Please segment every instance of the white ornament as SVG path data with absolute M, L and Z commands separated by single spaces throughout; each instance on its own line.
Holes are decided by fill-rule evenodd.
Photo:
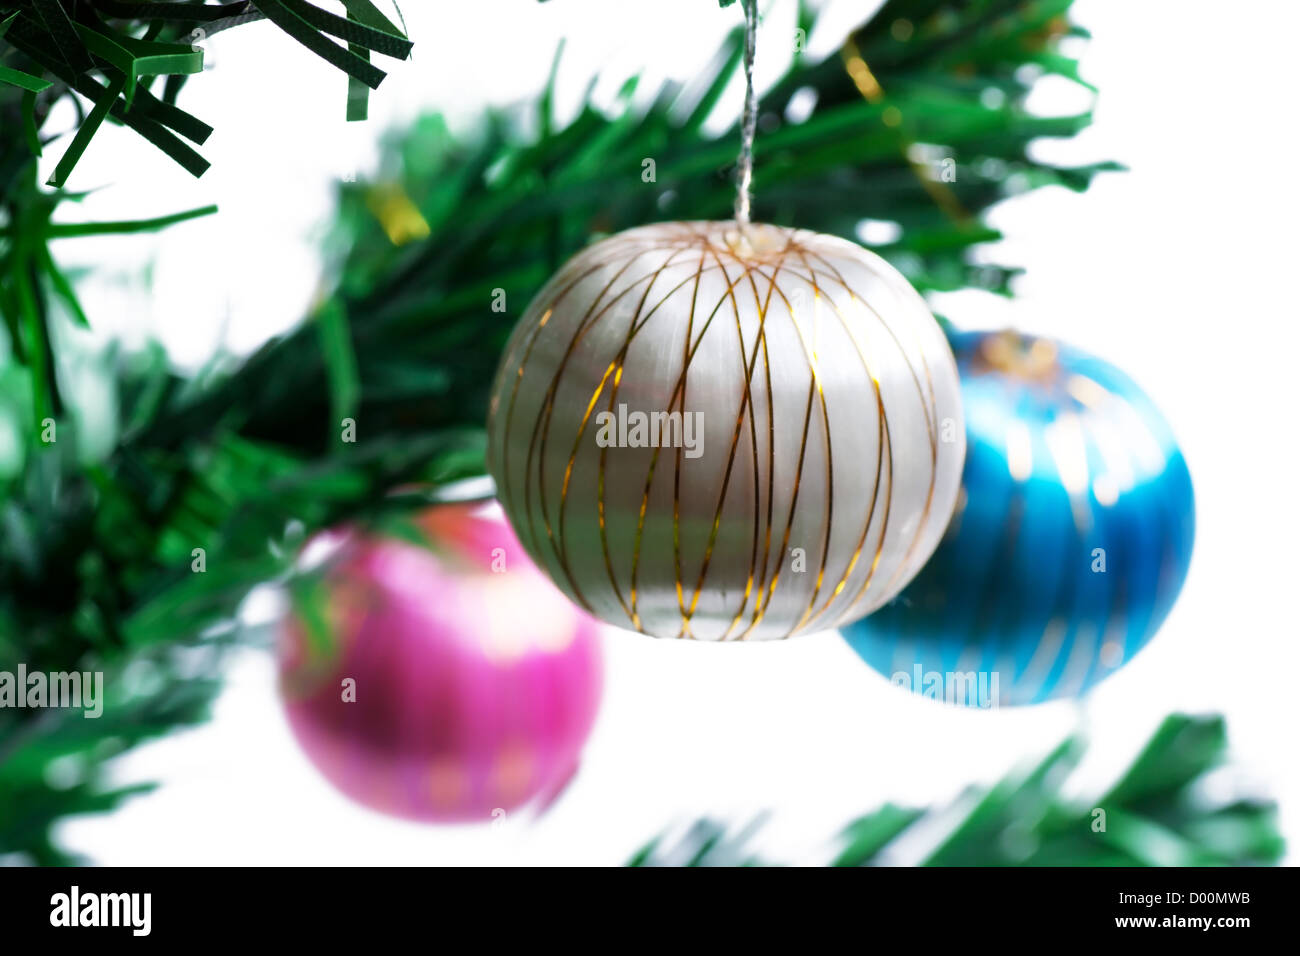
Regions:
M 609 623 L 657 636 L 717 640 L 759 640 L 827 629 L 866 615 L 902 590 L 935 549 L 955 505 L 965 450 L 957 368 L 947 342 L 920 295 L 884 260 L 847 240 L 758 223 L 739 233 L 735 222 L 690 222 L 639 227 L 596 243 L 569 261 L 531 303 L 509 340 L 494 384 L 489 421 L 489 466 L 508 517 L 531 556 L 575 602 Z

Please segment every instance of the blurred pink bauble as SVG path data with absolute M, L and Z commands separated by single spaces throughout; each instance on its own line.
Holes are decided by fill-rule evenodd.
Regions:
M 443 822 L 488 820 L 534 801 L 542 809 L 562 790 L 576 769 L 598 707 L 603 679 L 597 624 L 565 599 L 531 563 L 495 504 L 439 504 L 418 518 L 430 548 L 392 539 L 348 535 L 323 567 L 294 588 L 293 610 L 282 629 L 279 654 L 280 688 L 293 732 L 311 761 L 344 794 L 376 810 L 408 819 Z

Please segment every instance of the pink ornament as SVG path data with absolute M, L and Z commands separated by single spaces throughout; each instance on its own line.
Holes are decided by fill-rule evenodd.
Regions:
M 295 589 L 293 610 L 282 631 L 279 657 L 281 691 L 293 732 L 311 761 L 341 792 L 370 807 L 403 818 L 442 822 L 488 820 L 536 800 L 543 806 L 560 793 L 574 772 L 600 702 L 602 672 L 597 624 L 567 601 L 532 565 L 495 504 L 439 504 L 418 519 L 432 549 L 396 540 L 349 535 L 320 572 Z

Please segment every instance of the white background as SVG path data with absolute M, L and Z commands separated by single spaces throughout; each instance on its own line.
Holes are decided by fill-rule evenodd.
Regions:
M 663 827 L 710 813 L 739 823 L 763 808 L 775 812 L 758 846 L 778 859 L 819 861 L 842 823 L 882 802 L 932 805 L 1042 753 L 1083 721 L 1096 743 L 1070 790 L 1099 793 L 1170 710 L 1226 713 L 1238 769 L 1214 780 L 1216 795 L 1260 791 L 1280 800 L 1284 830 L 1300 848 L 1300 763 L 1297 759 L 1296 497 L 1297 221 L 1294 38 L 1300 34 L 1300 7 L 1286 0 L 1078 2 L 1076 17 L 1096 35 L 1084 52 L 1083 75 L 1102 89 L 1094 126 L 1072 142 L 1042 143 L 1042 155 L 1067 163 L 1116 158 L 1132 171 L 1100 177 L 1084 196 L 1048 189 L 1000 206 L 991 218 L 1009 237 L 989 256 L 1028 268 L 1014 303 L 966 292 L 937 304 L 964 324 L 1019 327 L 1065 337 L 1124 366 L 1162 405 L 1184 445 L 1197 489 L 1196 557 L 1181 599 L 1153 645 L 1085 702 L 989 713 L 953 710 L 898 692 L 866 668 L 833 633 L 765 646 L 702 646 L 610 633 L 606 698 L 578 780 L 543 820 L 440 829 L 396 822 L 353 806 L 330 790 L 296 748 L 278 707 L 269 657 L 249 650 L 238 661 L 211 724 L 140 749 L 117 766 L 122 781 L 161 779 L 165 786 L 112 815 L 66 823 L 62 837 L 100 862 L 117 864 L 364 863 L 617 863 Z M 181 103 L 218 129 L 205 149 L 215 166 L 197 182 L 130 133 L 109 129 L 93 143 L 70 185 L 101 187 L 76 214 L 97 219 L 158 214 L 217 201 L 221 214 L 147 238 L 64 241 L 57 250 L 64 261 L 101 270 L 85 287 L 85 306 L 100 335 L 162 338 L 177 364 L 192 368 L 219 346 L 242 353 L 300 318 L 319 280 L 312 236 L 330 219 L 333 178 L 370 168 L 380 132 L 423 108 L 443 108 L 462 128 L 484 103 L 505 103 L 540 90 L 558 40 L 567 37 L 559 100 L 571 105 L 593 73 L 603 74 L 602 95 L 644 69 L 643 93 L 699 70 L 740 15 L 709 0 L 503 0 L 473 4 L 407 4 L 404 10 L 417 49 L 372 98 L 371 123 L 343 124 L 344 81 L 267 24 L 239 28 L 208 43 L 215 71 L 191 83 Z M 794 0 L 774 0 L 759 36 L 759 83 L 779 75 L 793 28 Z M 822 54 L 877 5 L 833 0 L 810 46 Z M 1034 97 L 1037 109 L 1068 111 L 1078 95 L 1056 86 Z M 719 122 L 737 115 L 740 91 L 733 88 Z

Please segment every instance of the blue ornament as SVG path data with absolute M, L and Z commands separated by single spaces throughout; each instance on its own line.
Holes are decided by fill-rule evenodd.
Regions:
M 1005 332 L 951 334 L 960 372 L 967 433 L 967 455 L 956 509 L 939 548 L 916 578 L 893 601 L 842 631 L 854 650 L 876 670 L 917 693 L 964 705 L 1030 704 L 1056 698 L 1077 697 L 1131 659 L 1154 635 L 1175 601 L 1188 571 L 1194 536 L 1194 502 L 1189 470 L 1165 420 L 1149 399 L 1125 374 L 1098 358 L 1051 342 Z

